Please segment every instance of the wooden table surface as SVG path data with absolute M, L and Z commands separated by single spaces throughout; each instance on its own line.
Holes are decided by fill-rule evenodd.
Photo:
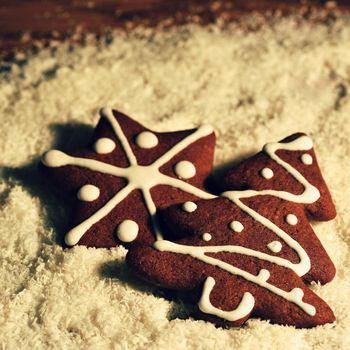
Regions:
M 0 58 L 6 57 L 19 50 L 27 50 L 40 40 L 49 41 L 53 39 L 62 40 L 77 32 L 84 33 L 88 32 L 97 33 L 103 33 L 114 28 L 131 28 L 137 25 L 154 26 L 158 24 L 169 25 L 184 23 L 190 21 L 198 23 L 206 23 L 213 22 L 218 18 L 222 18 L 227 21 L 232 21 L 252 12 L 278 11 L 283 14 L 287 13 L 298 7 L 307 6 L 327 9 L 335 6 L 335 2 L 323 1 L 319 0 L 308 2 L 297 0 L 211 0 L 0 0 Z M 337 2 L 339 8 L 344 11 L 350 9 L 350 0 L 342 0 Z

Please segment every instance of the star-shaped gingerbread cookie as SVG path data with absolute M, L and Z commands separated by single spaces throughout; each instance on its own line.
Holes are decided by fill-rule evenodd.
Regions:
M 215 135 L 212 128 L 206 125 L 190 130 L 161 133 L 151 131 L 124 114 L 106 107 L 101 112 L 101 118 L 96 128 L 91 141 L 86 147 L 66 153 L 53 149 L 43 155 L 40 167 L 51 180 L 75 199 L 76 204 L 72 221 L 72 227 L 65 236 L 65 242 L 68 246 L 81 245 L 92 247 L 113 247 L 119 244 L 151 244 L 159 234 L 157 215 L 157 210 L 165 208 L 173 204 L 198 199 L 208 199 L 214 196 L 204 191 L 204 183 L 212 168 L 215 143 Z

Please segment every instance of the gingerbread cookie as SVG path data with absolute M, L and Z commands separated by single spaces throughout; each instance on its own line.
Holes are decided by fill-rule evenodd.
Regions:
M 74 198 L 76 205 L 72 222 L 73 228 L 65 235 L 65 242 L 69 247 L 78 244 L 93 247 L 112 247 L 117 245 L 138 243 L 151 244 L 157 235 L 157 223 L 156 212 L 173 204 L 201 198 L 211 198 L 212 196 L 204 191 L 204 181 L 212 168 L 215 140 L 215 135 L 211 126 L 203 126 L 197 129 L 165 133 L 158 133 L 148 129 L 120 112 L 104 108 L 101 112 L 101 117 L 91 141 L 87 147 L 65 153 L 57 150 L 51 150 L 44 155 L 40 167 L 51 180 Z
M 230 170 L 222 177 L 218 183 L 222 191 L 231 190 L 245 190 L 250 189 L 259 191 L 266 190 L 280 191 L 280 196 L 287 200 L 294 202 L 299 201 L 300 195 L 304 191 L 305 183 L 301 181 L 301 176 L 306 178 L 310 184 L 304 194 L 302 202 L 305 206 L 306 211 L 314 220 L 325 221 L 333 219 L 336 215 L 336 210 L 326 184 L 322 176 L 313 147 L 313 143 L 311 138 L 302 133 L 297 133 L 287 137 L 279 142 L 265 145 L 264 150 L 249 158 Z M 285 191 L 289 193 L 281 195 L 281 191 Z
M 136 247 L 130 250 L 127 256 L 127 262 L 139 277 L 166 288 L 193 290 L 204 287 L 199 302 L 199 309 L 211 320 L 218 324 L 241 325 L 248 317 L 253 316 L 264 318 L 276 323 L 292 325 L 299 327 L 310 327 L 334 321 L 333 313 L 326 303 L 309 290 L 304 283 L 314 281 L 328 282 L 334 277 L 335 268 L 309 224 L 305 209 L 312 212 L 314 217 L 325 216 L 322 205 L 318 204 L 322 214 L 315 209 L 314 202 L 323 203 L 330 199 L 329 192 L 321 191 L 311 183 L 309 176 L 298 171 L 289 163 L 281 159 L 281 151 L 302 152 L 310 151 L 312 144 L 310 138 L 304 135 L 299 135 L 283 142 L 270 144 L 265 147 L 268 156 L 281 166 L 303 189 L 298 193 L 290 192 L 289 181 L 286 188 L 253 190 L 231 191 L 224 192 L 220 198 L 173 206 L 162 213 L 163 221 L 172 232 L 171 236 L 181 238 L 177 241 L 157 240 L 152 247 Z M 275 172 L 276 183 L 283 183 L 283 179 L 276 178 L 286 173 Z M 250 162 L 251 168 L 256 171 L 255 162 Z M 323 179 L 319 172 L 315 174 Z

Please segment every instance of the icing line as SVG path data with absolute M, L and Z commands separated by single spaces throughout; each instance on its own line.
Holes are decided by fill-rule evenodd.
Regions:
M 244 293 L 242 298 L 238 306 L 234 310 L 230 311 L 225 311 L 215 307 L 211 304 L 210 299 L 210 294 L 213 289 L 215 285 L 215 279 L 212 277 L 208 277 L 205 282 L 203 288 L 203 292 L 200 300 L 198 304 L 199 308 L 202 312 L 212 314 L 225 319 L 229 321 L 234 321 L 242 318 L 248 315 L 253 309 L 255 302 L 255 300 L 251 293 L 247 292 Z
M 191 134 L 184 138 L 171 149 L 164 154 L 160 157 L 153 163 L 156 167 L 160 167 L 166 163 L 171 160 L 172 157 L 180 152 L 188 146 L 201 138 L 202 138 L 209 135 L 214 131 L 212 127 L 208 125 L 202 125 Z
M 118 138 L 121 143 L 123 149 L 129 161 L 130 165 L 135 165 L 137 164 L 137 160 L 126 137 L 121 128 L 118 121 L 116 119 L 113 114 L 113 112 L 111 108 L 105 107 L 100 112 L 101 117 L 105 117 L 108 121 L 113 129 L 115 134 Z
M 308 182 L 302 174 L 296 169 L 286 162 L 281 159 L 275 152 L 280 149 L 285 150 L 297 151 L 298 150 L 309 150 L 313 148 L 313 143 L 310 137 L 304 135 L 288 143 L 269 143 L 264 146 L 264 151 L 274 160 L 280 165 L 286 169 L 288 173 L 292 175 L 296 180 L 304 186 L 304 190 L 303 194 L 299 195 L 295 195 L 288 192 L 283 191 L 265 190 L 259 192 L 262 194 L 270 194 L 280 198 L 284 199 L 298 203 L 306 204 L 310 204 L 316 202 L 320 197 L 320 193 L 318 189 Z

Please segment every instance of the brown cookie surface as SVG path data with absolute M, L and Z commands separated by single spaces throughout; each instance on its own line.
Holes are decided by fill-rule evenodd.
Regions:
M 40 167 L 48 177 L 62 189 L 74 198 L 76 204 L 72 221 L 73 228 L 66 234 L 65 241 L 68 246 L 79 244 L 94 247 L 112 247 L 117 245 L 138 243 L 149 244 L 155 240 L 156 211 L 167 207 L 172 204 L 200 198 L 211 198 L 204 190 L 204 181 L 211 170 L 214 153 L 215 136 L 211 127 L 203 126 L 197 129 L 165 133 L 153 132 L 120 112 L 109 109 L 104 109 L 91 141 L 87 147 L 65 153 L 53 149 L 44 155 Z

